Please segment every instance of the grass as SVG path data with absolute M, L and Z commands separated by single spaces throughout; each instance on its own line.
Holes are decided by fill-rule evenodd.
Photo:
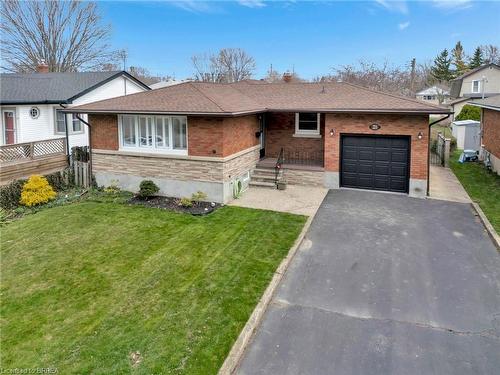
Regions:
M 99 374 L 123 373 L 144 374 L 215 374 L 219 368 L 270 280 L 276 268 L 294 242 L 306 220 L 303 216 L 233 207 L 225 207 L 208 216 L 198 217 L 155 209 L 114 203 L 88 201 L 43 210 L 10 223 L 1 228 L 1 367 L 6 368 L 26 368 L 47 367 L 58 368 L 58 373 Z
M 473 201 L 477 202 L 497 232 L 500 233 L 500 177 L 496 173 L 488 172 L 482 163 L 459 163 L 458 160 L 462 150 L 455 150 L 450 157 L 450 167 L 461 183 Z

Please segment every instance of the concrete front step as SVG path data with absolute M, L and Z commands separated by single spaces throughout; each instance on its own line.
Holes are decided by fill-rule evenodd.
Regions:
M 257 181 L 251 180 L 249 183 L 250 186 L 263 187 L 271 188 L 276 189 L 276 185 L 273 180 L 273 182 L 269 182 Z

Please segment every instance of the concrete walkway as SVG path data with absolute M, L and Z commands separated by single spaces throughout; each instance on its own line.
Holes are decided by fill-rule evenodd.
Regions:
M 431 199 L 416 199 L 401 195 L 345 190 L 331 190 L 324 200 L 274 296 L 252 341 L 246 351 L 236 373 L 240 375 L 309 375 L 324 374 L 347 375 L 363 374 L 406 375 L 488 375 L 497 373 L 500 366 L 500 257 L 490 238 L 468 204 Z
M 328 190 L 327 188 L 292 185 L 288 185 L 286 190 L 281 190 L 266 188 L 250 187 L 241 197 L 230 202 L 229 205 L 251 208 L 270 210 L 310 216 L 315 214 L 322 202 Z
M 429 196 L 432 198 L 456 202 L 467 203 L 471 203 L 471 200 L 467 193 L 454 174 L 451 169 L 437 166 L 430 165 L 430 187 Z

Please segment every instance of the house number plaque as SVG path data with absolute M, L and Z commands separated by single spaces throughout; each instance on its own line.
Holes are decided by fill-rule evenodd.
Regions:
M 378 130 L 382 127 L 378 124 L 374 123 L 370 125 L 369 124 L 369 128 L 372 130 Z

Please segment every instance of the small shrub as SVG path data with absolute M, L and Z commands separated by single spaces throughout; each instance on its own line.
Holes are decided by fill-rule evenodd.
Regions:
M 111 184 L 107 187 L 105 187 L 103 191 L 108 194 L 116 194 L 120 192 L 121 190 L 118 186 L 118 180 L 111 180 Z
M 140 184 L 140 189 L 138 195 L 142 198 L 147 198 L 156 195 L 156 193 L 158 193 L 160 189 L 159 188 L 153 181 L 149 180 L 143 180 Z
M 21 198 L 21 194 L 25 180 L 16 180 L 0 188 L 0 207 L 4 209 L 13 209 L 18 207 Z
M 67 189 L 68 185 L 64 176 L 62 172 L 57 172 L 51 174 L 45 175 L 46 178 L 48 182 L 53 188 L 56 191 L 62 191 Z
M 20 204 L 30 207 L 37 205 L 46 203 L 51 200 L 55 199 L 56 195 L 55 191 L 49 184 L 46 178 L 42 176 L 38 175 L 32 175 L 24 185 L 21 194 Z
M 191 199 L 194 201 L 205 201 L 207 198 L 207 194 L 201 191 L 197 191 L 196 193 L 193 193 Z
M 181 206 L 187 208 L 192 207 L 193 203 L 191 199 L 188 197 L 184 197 L 180 199 L 179 204 Z
M 462 110 L 460 112 L 455 118 L 456 121 L 467 120 L 471 120 L 480 121 L 481 112 L 480 108 L 469 104 L 463 106 Z

